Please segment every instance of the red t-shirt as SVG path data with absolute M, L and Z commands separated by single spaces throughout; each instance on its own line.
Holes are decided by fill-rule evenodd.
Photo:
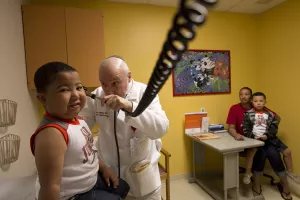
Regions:
M 244 118 L 244 113 L 252 108 L 252 105 L 250 109 L 246 109 L 242 107 L 240 103 L 232 106 L 229 111 L 226 123 L 228 124 L 232 124 L 236 126 L 236 129 L 237 133 L 244 135 L 242 127 L 242 125 Z M 267 109 L 272 112 L 272 113 L 276 115 L 277 114 L 266 107 L 264 108 Z

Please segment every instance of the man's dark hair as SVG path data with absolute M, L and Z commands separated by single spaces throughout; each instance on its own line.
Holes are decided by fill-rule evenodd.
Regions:
M 252 97 L 257 96 L 263 96 L 266 101 L 266 95 L 264 93 L 260 92 L 255 92 L 252 96 Z
M 241 91 L 245 89 L 249 91 L 251 96 L 252 96 L 252 89 L 251 89 L 248 87 L 244 87 L 239 90 Z
M 42 93 L 47 91 L 46 90 L 47 86 L 51 84 L 55 79 L 57 74 L 61 72 L 76 72 L 76 69 L 75 69 L 67 64 L 66 64 L 62 62 L 50 62 L 43 65 L 35 72 L 34 79 L 35 86 L 38 93 Z

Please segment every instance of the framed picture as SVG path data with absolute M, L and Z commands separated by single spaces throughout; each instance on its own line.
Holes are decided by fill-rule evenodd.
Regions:
M 226 94 L 231 93 L 231 74 L 230 55 L 230 51 L 224 50 L 189 50 L 183 54 L 181 59 L 176 66 L 174 70 L 172 75 L 173 81 L 173 96 L 199 95 L 210 94 Z

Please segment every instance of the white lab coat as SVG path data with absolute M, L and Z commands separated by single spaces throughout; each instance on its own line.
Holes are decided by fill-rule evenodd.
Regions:
M 127 181 L 131 188 L 128 196 L 140 197 L 156 190 L 161 184 L 158 166 L 158 161 L 160 156 L 161 142 L 160 138 L 167 132 L 169 125 L 169 121 L 161 107 L 158 96 L 156 96 L 152 102 L 143 113 L 136 117 L 132 117 L 125 115 L 125 112 L 119 111 L 117 118 L 116 127 L 120 156 L 120 177 Z M 117 158 L 117 152 L 114 135 L 114 120 L 113 111 L 106 106 L 101 107 L 101 102 L 98 100 L 94 100 L 88 97 L 86 106 L 79 115 L 84 118 L 90 128 L 93 128 L 95 123 L 99 124 L 100 128 L 97 146 L 100 157 L 108 167 L 110 167 L 116 174 L 118 173 Z M 146 85 L 132 80 L 129 84 L 126 98 L 133 103 L 133 111 L 135 110 L 142 97 L 146 88 Z M 138 173 L 132 173 L 130 167 L 137 163 L 146 161 L 150 162 L 149 167 Z M 137 155 L 131 156 L 130 139 L 137 137 L 140 145 Z M 99 97 L 103 97 L 104 93 L 101 87 L 92 92 Z M 137 129 L 134 132 L 133 127 Z

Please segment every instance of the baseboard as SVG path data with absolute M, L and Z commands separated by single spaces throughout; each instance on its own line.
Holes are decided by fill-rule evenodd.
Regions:
M 192 173 L 187 173 L 183 174 L 179 174 L 170 176 L 170 180 L 173 181 L 184 179 L 188 179 L 188 178 L 192 177 Z
M 186 174 L 181 174 L 171 175 L 170 178 L 171 181 L 175 181 L 184 179 L 188 179 L 192 177 L 192 173 L 184 173 Z M 219 174 L 218 172 L 214 171 L 208 172 L 210 171 L 206 172 L 206 175 L 209 175 L 210 174 L 214 176 Z M 163 180 L 162 182 L 164 182 Z
M 184 179 L 188 179 L 192 177 L 192 173 L 187 173 L 183 174 L 179 174 L 173 175 L 170 176 L 170 180 L 173 181 Z M 266 162 L 264 172 L 268 174 L 273 176 L 276 180 L 277 177 L 270 164 L 268 163 L 270 162 Z M 214 175 L 217 173 L 215 172 L 210 172 Z M 164 182 L 166 181 L 161 181 Z M 209 173 L 208 171 L 207 173 Z
M 187 174 L 183 174 L 171 175 L 170 177 L 170 181 L 175 181 L 184 179 L 188 179 L 188 178 L 192 177 L 192 173 L 185 173 Z M 165 183 L 165 180 L 163 180 L 162 183 Z

